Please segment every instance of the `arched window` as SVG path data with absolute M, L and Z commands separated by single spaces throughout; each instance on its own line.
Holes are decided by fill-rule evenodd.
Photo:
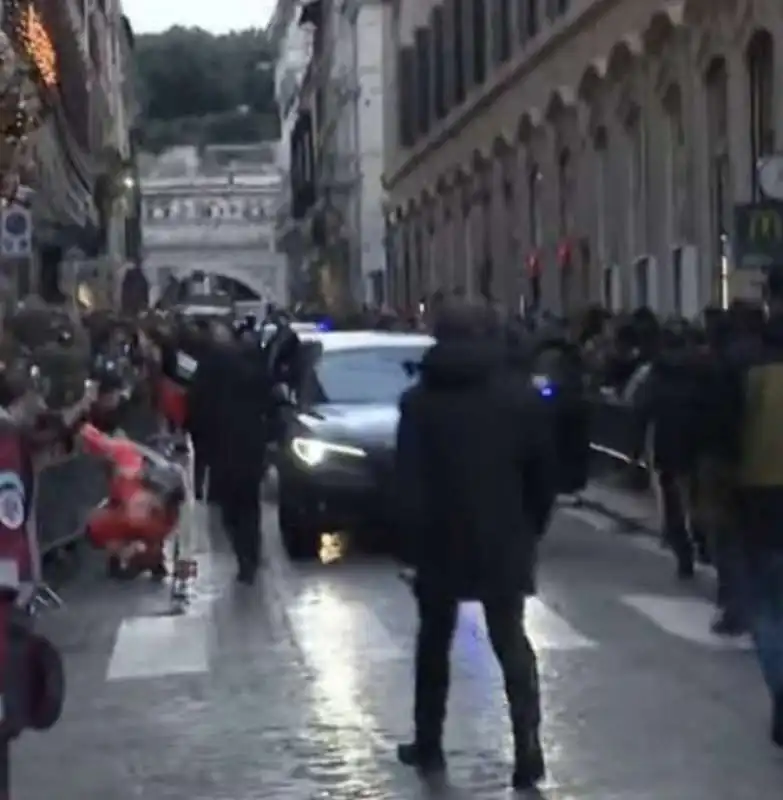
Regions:
M 705 87 L 707 95 L 709 164 L 709 194 L 711 230 L 711 263 L 715 265 L 712 280 L 714 298 L 724 306 L 728 305 L 728 282 L 729 240 L 731 221 L 731 205 L 732 199 L 730 162 L 727 136 L 728 114 L 728 75 L 726 61 L 722 58 L 716 58 L 711 62 L 705 75 Z M 755 161 L 752 174 L 755 187 Z
M 542 191 L 543 175 L 537 163 L 533 162 L 529 165 L 527 173 L 528 223 L 529 234 L 530 256 L 535 259 L 536 266 L 530 275 L 530 300 L 533 308 L 539 308 L 541 301 L 541 290 L 540 257 L 537 251 L 541 247 L 543 240 L 543 224 Z
M 664 96 L 664 106 L 667 122 L 667 173 L 666 177 L 667 191 L 667 206 L 669 210 L 669 233 L 670 245 L 682 239 L 685 207 L 686 201 L 686 176 L 687 172 L 682 95 L 679 85 L 671 85 Z
M 599 127 L 594 134 L 593 145 L 596 157 L 595 162 L 595 177 L 596 201 L 594 209 L 595 217 L 595 250 L 600 261 L 606 266 L 609 259 L 609 251 L 607 231 L 607 221 L 611 212 L 609 205 L 608 190 L 610 183 L 607 131 L 604 127 Z
M 646 132 L 644 124 L 644 119 L 639 108 L 635 107 L 629 114 L 626 121 L 626 130 L 628 147 L 629 185 L 629 194 L 626 212 L 627 216 L 627 230 L 628 252 L 631 257 L 638 255 L 643 241 L 643 233 L 645 225 L 647 170 L 646 145 Z
M 629 171 L 631 191 L 631 198 L 634 212 L 638 213 L 643 202 L 645 189 L 645 140 L 642 116 L 639 109 L 634 109 L 629 116 L 627 122 L 627 132 L 629 140 Z
M 569 148 L 563 148 L 559 154 L 558 163 L 558 198 L 559 232 L 561 236 L 567 236 L 573 228 L 572 209 L 572 157 Z
M 568 237 L 573 229 L 572 210 L 572 156 L 569 148 L 563 148 L 558 157 L 558 214 L 559 236 L 564 240 Z M 570 251 L 570 244 L 562 240 L 558 247 L 567 247 L 569 252 L 568 261 L 563 260 L 558 252 L 559 268 L 558 274 L 559 278 L 560 300 L 561 311 L 565 313 L 571 310 L 572 294 L 572 278 L 573 272 Z
M 751 181 L 754 197 L 758 196 L 758 189 L 756 167 L 759 159 L 774 152 L 775 144 L 774 115 L 774 44 L 772 36 L 767 30 L 760 30 L 752 37 L 746 52 L 746 58 L 749 83 L 751 150 Z
M 541 246 L 543 238 L 543 224 L 541 203 L 542 185 L 543 176 L 537 164 L 534 163 L 530 165 L 528 172 L 528 196 L 529 230 L 530 242 L 532 249 L 536 249 Z

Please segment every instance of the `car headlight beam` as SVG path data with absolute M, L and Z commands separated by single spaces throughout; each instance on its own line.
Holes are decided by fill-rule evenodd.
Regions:
M 307 437 L 295 437 L 291 443 L 291 450 L 298 459 L 308 466 L 315 467 L 322 463 L 331 455 L 339 455 L 358 458 L 366 457 L 366 452 L 360 448 Z

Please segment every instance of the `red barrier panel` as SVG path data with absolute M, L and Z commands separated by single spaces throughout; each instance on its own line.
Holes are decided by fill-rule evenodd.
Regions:
M 53 726 L 60 716 L 64 697 L 64 674 L 60 654 L 48 640 L 34 632 L 34 607 L 40 584 L 40 564 L 38 543 L 28 521 L 32 493 L 31 466 L 26 460 L 25 446 L 14 422 L 4 412 L 0 418 L 0 699 L 2 703 L 2 716 L 0 720 L 0 798 L 8 798 L 10 790 L 9 753 L 10 742 L 28 728 L 43 730 Z

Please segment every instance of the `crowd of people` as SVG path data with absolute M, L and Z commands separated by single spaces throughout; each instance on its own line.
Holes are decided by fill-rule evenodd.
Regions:
M 749 631 L 754 638 L 762 671 L 773 700 L 772 740 L 783 747 L 783 498 L 783 441 L 780 437 L 780 417 L 783 406 L 783 271 L 771 270 L 766 283 L 766 308 L 739 302 L 727 310 L 708 310 L 700 326 L 649 327 L 641 345 L 650 369 L 634 400 L 643 429 L 651 431 L 652 464 L 661 493 L 663 537 L 675 556 L 678 577 L 686 581 L 693 577 L 695 559 L 714 563 L 718 580 L 718 613 L 712 625 L 714 632 L 731 637 Z M 626 345 L 625 376 L 631 371 L 634 345 Z
M 415 738 L 399 750 L 400 759 L 427 772 L 443 769 L 442 733 L 448 682 L 448 652 L 460 599 L 479 599 L 485 606 L 491 643 L 503 671 L 515 742 L 514 786 L 525 788 L 542 778 L 544 767 L 538 736 L 539 717 L 535 657 L 519 624 L 526 595 L 534 590 L 536 551 L 561 481 L 563 449 L 556 444 L 563 418 L 548 418 L 528 379 L 542 368 L 528 358 L 543 338 L 557 337 L 579 364 L 585 382 L 611 388 L 619 395 L 636 379 L 633 406 L 638 418 L 639 450 L 651 433 L 652 468 L 661 491 L 663 540 L 675 556 L 677 577 L 691 580 L 697 560 L 714 563 L 718 579 L 716 633 L 728 636 L 751 632 L 772 703 L 771 740 L 783 748 L 783 435 L 779 421 L 783 404 L 783 269 L 767 274 L 765 305 L 737 302 L 728 309 L 708 309 L 699 322 L 660 321 L 647 309 L 616 317 L 594 308 L 577 321 L 502 319 L 487 306 L 474 307 L 445 298 L 433 317 L 436 343 L 423 361 L 419 383 L 402 398 L 398 448 L 398 474 L 402 475 L 401 530 L 408 533 L 420 622 L 416 661 Z
M 435 342 L 420 364 L 416 383 L 401 397 L 396 462 L 397 524 L 420 618 L 415 660 L 414 738 L 397 751 L 400 761 L 430 775 L 445 768 L 442 739 L 449 679 L 448 658 L 460 600 L 477 599 L 484 604 L 491 643 L 503 672 L 515 744 L 514 787 L 524 790 L 544 778 L 536 657 L 524 630 L 525 599 L 535 592 L 537 553 L 558 493 L 578 491 L 587 480 L 589 424 L 584 388 L 590 382 L 622 392 L 644 366 L 646 376 L 633 396 L 641 431 L 652 431 L 652 463 L 663 498 L 663 538 L 674 554 L 679 579 L 692 579 L 696 560 L 712 561 L 718 574 L 718 611 L 713 630 L 728 636 L 750 631 L 772 699 L 772 740 L 783 748 L 783 433 L 779 417 L 783 402 L 783 272 L 771 271 L 767 283 L 766 309 L 740 303 L 727 310 L 708 310 L 699 324 L 676 320 L 663 323 L 645 308 L 621 317 L 594 308 L 570 321 L 546 317 L 503 317 L 491 304 L 470 302 L 461 296 L 438 295 L 413 319 L 367 310 L 341 322 L 341 327 L 431 331 Z M 128 321 L 89 319 L 73 329 L 60 320 L 43 345 L 25 346 L 21 311 L 16 324 L 7 325 L 4 362 L 0 370 L 0 404 L 29 433 L 30 450 L 67 441 L 81 420 L 88 419 L 107 433 L 125 428 L 128 411 L 143 407 L 189 433 L 195 450 L 196 496 L 217 506 L 237 560 L 239 582 L 252 585 L 263 562 L 259 492 L 275 430 L 279 384 L 296 365 L 297 337 L 284 323 L 262 350 L 258 320 L 188 319 L 153 313 Z M 58 393 L 37 367 L 47 346 L 49 361 L 67 363 L 56 410 L 44 401 Z M 554 404 L 542 390 L 541 377 L 556 387 Z M 128 401 L 126 369 L 132 373 L 135 390 Z M 159 391 L 162 384 L 174 387 L 174 395 Z

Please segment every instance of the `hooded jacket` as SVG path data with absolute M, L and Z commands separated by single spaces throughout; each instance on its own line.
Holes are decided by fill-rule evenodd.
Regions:
M 503 348 L 483 341 L 438 342 L 423 358 L 419 383 L 407 391 L 402 399 L 397 448 L 398 506 L 402 538 L 409 543 L 407 558 L 417 570 L 419 589 L 461 598 L 485 598 L 533 591 L 537 543 L 545 529 L 554 499 L 554 457 L 547 418 L 539 399 L 522 378 L 508 369 Z
M 683 345 L 662 350 L 653 361 L 649 375 L 638 389 L 638 396 L 634 400 L 639 416 L 640 434 L 646 433 L 646 424 L 653 424 L 653 454 L 656 469 L 685 475 L 694 468 L 701 449 L 707 410 L 703 401 L 711 396 L 705 395 L 705 388 L 713 383 L 712 375 L 713 371 L 709 355 Z

